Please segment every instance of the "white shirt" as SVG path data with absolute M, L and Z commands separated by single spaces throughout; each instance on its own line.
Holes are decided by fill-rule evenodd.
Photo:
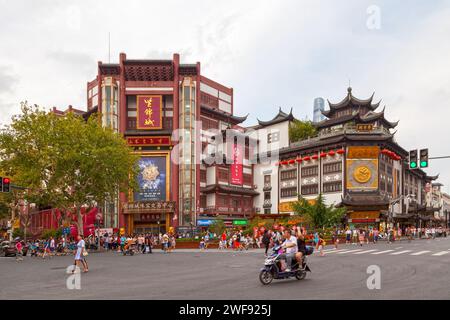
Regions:
M 291 247 L 286 249 L 286 253 L 288 254 L 292 253 L 296 253 L 298 251 L 297 244 L 297 238 L 295 236 L 291 236 L 288 240 L 287 238 L 283 243 L 283 247 L 284 246 L 291 243 L 295 244 L 295 246 Z

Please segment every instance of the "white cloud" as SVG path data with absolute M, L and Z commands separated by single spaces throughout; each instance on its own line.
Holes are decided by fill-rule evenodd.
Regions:
M 406 2 L 381 0 L 375 1 L 235 1 L 163 1 L 70 1 L 20 1 L 8 2 L 0 0 L 0 38 L 1 44 L 0 66 L 8 66 L 8 72 L 0 70 L 0 106 L 2 111 L 0 122 L 8 121 L 11 114 L 19 111 L 19 102 L 23 100 L 50 107 L 54 105 L 64 108 L 69 104 L 79 107 L 85 106 L 85 84 L 94 78 L 97 70 L 96 60 L 108 61 L 108 32 L 111 32 L 111 62 L 118 62 L 119 52 L 126 52 L 128 58 L 171 58 L 174 52 L 180 52 L 182 63 L 194 63 L 200 61 L 205 75 L 233 88 L 235 93 L 235 112 L 239 115 L 250 113 L 248 124 L 252 124 L 257 116 L 261 119 L 271 119 L 281 105 L 285 110 L 294 106 L 294 113 L 298 118 L 311 117 L 313 99 L 319 95 L 336 102 L 343 98 L 350 78 L 355 96 L 366 98 L 376 91 L 376 98 L 382 98 L 387 107 L 386 114 L 389 120 L 400 120 L 396 139 L 407 149 L 417 147 L 430 147 L 430 155 L 450 155 L 450 145 L 446 143 L 450 130 L 446 122 L 450 114 L 447 105 L 450 100 L 450 42 L 450 14 L 448 2 L 436 0 L 432 3 L 416 0 Z M 366 25 L 368 7 L 375 4 L 381 9 L 381 30 L 369 30 Z M 442 182 L 450 186 L 450 173 L 445 160 L 430 161 L 430 173 L 441 172 Z

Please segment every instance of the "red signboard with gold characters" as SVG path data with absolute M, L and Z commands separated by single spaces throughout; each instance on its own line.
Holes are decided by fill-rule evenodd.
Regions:
M 127 140 L 128 145 L 137 146 L 170 146 L 171 144 L 171 137 L 169 136 L 143 136 L 145 137 L 139 136 L 129 136 L 128 135 Z
M 137 95 L 137 129 L 153 130 L 158 129 L 162 129 L 162 95 Z

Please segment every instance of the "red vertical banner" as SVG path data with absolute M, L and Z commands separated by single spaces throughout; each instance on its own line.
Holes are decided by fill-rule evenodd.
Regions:
M 162 129 L 162 95 L 137 95 L 137 129 L 145 129 L 149 130 L 156 129 Z
M 233 146 L 232 155 L 233 162 L 231 165 L 231 184 L 239 185 L 243 185 L 243 150 L 242 146 L 235 143 Z

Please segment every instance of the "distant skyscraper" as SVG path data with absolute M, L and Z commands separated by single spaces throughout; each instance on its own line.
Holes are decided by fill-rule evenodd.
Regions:
M 325 119 L 325 117 L 322 113 L 325 107 L 325 103 L 323 98 L 319 97 L 314 99 L 313 118 L 313 122 L 319 122 Z

